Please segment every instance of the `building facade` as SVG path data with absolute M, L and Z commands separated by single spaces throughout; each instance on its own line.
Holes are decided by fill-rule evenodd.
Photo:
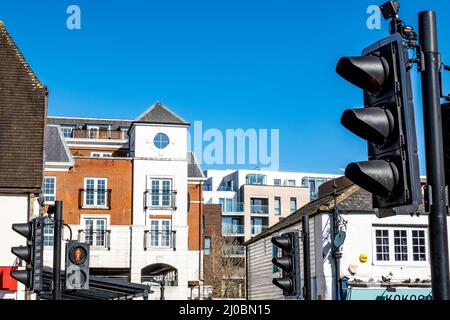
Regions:
M 91 119 L 60 117 L 49 117 L 48 144 L 44 191 L 46 204 L 50 205 L 56 200 L 64 201 L 64 220 L 71 228 L 72 238 L 91 244 L 91 275 L 120 278 L 136 283 L 149 284 L 154 292 L 149 299 L 159 299 L 163 285 L 165 299 L 188 299 L 193 297 L 192 291 L 202 285 L 203 261 L 203 239 L 201 225 L 204 175 L 193 154 L 187 150 L 187 132 L 189 124 L 162 104 L 156 103 L 135 120 Z M 51 236 L 52 230 L 48 230 L 49 246 L 46 255 L 46 263 L 52 263 Z M 68 232 L 63 235 L 69 237 Z
M 41 209 L 39 202 L 43 181 L 44 153 L 44 143 L 47 113 L 47 89 L 39 80 L 25 59 L 1 21 L 0 22 L 0 149 L 3 153 L 0 157 L 0 211 L 2 215 L 2 222 L 0 226 L 0 232 L 2 239 L 0 243 L 0 299 L 23 299 L 28 298 L 25 291 L 25 287 L 10 277 L 11 270 L 25 267 L 11 252 L 11 247 L 25 245 L 25 239 L 12 230 L 12 223 L 25 223 L 32 217 L 39 214 Z
M 418 213 L 399 215 L 382 219 L 377 218 L 373 209 L 371 195 L 343 178 L 336 181 L 337 190 L 330 192 L 331 186 L 323 185 L 325 191 L 319 199 L 309 204 L 270 229 L 247 242 L 247 271 L 248 299 L 285 299 L 281 290 L 271 283 L 272 279 L 280 277 L 280 271 L 271 264 L 271 259 L 279 254 L 271 242 L 271 238 L 292 231 L 299 232 L 308 231 L 310 236 L 310 268 L 312 300 L 333 300 L 337 299 L 360 300 L 374 300 L 431 299 L 431 279 L 428 234 L 428 215 L 422 210 Z M 300 239 L 300 257 L 302 288 L 305 287 L 305 276 L 303 251 L 306 244 Z M 309 230 L 302 230 L 302 218 L 309 216 Z M 338 230 L 341 234 L 338 243 L 335 235 Z M 332 221 L 336 221 L 336 230 Z
M 323 183 L 334 177 L 330 175 L 318 175 L 303 173 L 254 170 L 208 170 L 205 174 L 207 178 L 205 184 L 204 199 L 206 204 L 220 204 L 222 209 L 222 236 L 224 245 L 223 256 L 224 268 L 235 269 L 235 273 L 232 280 L 224 280 L 222 296 L 226 296 L 226 292 L 231 292 L 234 297 L 245 297 L 245 248 L 244 243 L 281 221 L 309 202 L 311 198 L 316 197 L 317 191 L 316 184 Z M 231 291 L 228 287 L 234 287 Z

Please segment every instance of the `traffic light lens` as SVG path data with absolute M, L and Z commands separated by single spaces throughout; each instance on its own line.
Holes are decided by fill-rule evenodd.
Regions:
M 352 163 L 347 167 L 345 174 L 346 177 L 359 186 L 371 193 L 384 198 L 390 197 L 398 184 L 398 171 L 395 165 L 384 160 L 374 160 L 372 161 Z
M 74 264 L 79 265 L 83 264 L 86 260 L 87 258 L 87 254 L 86 250 L 82 247 L 73 247 L 71 250 L 71 252 L 69 254 L 70 259 Z
M 342 77 L 351 83 L 364 90 L 374 95 L 379 95 L 383 90 L 384 85 L 389 75 L 389 66 L 385 58 L 374 56 L 360 56 L 356 57 L 344 57 L 339 60 L 335 71 Z
M 392 114 L 389 110 L 377 107 L 366 107 L 368 108 L 360 109 L 346 110 L 343 114 L 341 120 L 342 125 L 353 133 L 366 140 L 379 146 L 384 145 L 392 132 L 394 125 L 394 120 Z

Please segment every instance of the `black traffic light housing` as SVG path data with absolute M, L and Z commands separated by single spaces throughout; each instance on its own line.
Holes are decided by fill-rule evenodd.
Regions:
M 282 256 L 273 258 L 272 263 L 282 270 L 282 277 L 273 279 L 273 284 L 283 290 L 283 295 L 289 297 L 300 297 L 302 293 L 301 287 L 300 268 L 299 234 L 296 232 L 291 232 L 278 237 L 273 237 L 271 241 L 277 247 L 282 250 Z
M 27 242 L 27 246 L 13 247 L 10 251 L 20 259 L 26 262 L 26 270 L 14 270 L 10 272 L 11 277 L 22 283 L 32 292 L 38 293 L 42 291 L 43 283 L 43 264 L 44 242 L 44 225 L 45 221 L 43 217 L 38 217 L 27 223 L 19 224 L 13 224 L 12 229 L 19 234 L 26 238 Z
M 342 125 L 355 134 L 368 141 L 368 161 L 353 163 L 347 167 L 345 175 L 356 184 L 373 194 L 373 207 L 377 209 L 377 214 L 380 218 L 403 213 L 413 213 L 417 212 L 422 201 L 414 112 L 408 52 L 400 33 L 395 33 L 365 49 L 362 56 L 341 58 L 337 65 L 336 72 L 345 79 L 356 86 L 364 90 L 364 108 L 344 111 L 341 120 Z
M 89 268 L 90 252 L 90 248 L 89 244 L 77 242 L 78 241 L 69 241 L 66 246 L 66 265 L 65 274 L 66 278 L 65 285 L 65 289 L 69 291 L 72 290 L 89 290 Z

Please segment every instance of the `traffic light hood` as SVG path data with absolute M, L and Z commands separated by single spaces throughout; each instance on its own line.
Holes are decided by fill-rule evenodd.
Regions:
M 343 78 L 358 87 L 374 95 L 379 95 L 383 90 L 384 85 L 389 76 L 389 65 L 384 57 L 372 56 L 360 56 L 356 57 L 344 57 L 339 60 L 335 71 Z

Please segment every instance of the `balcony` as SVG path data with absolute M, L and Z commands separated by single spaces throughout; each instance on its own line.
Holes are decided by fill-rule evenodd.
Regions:
M 244 236 L 244 225 L 237 225 L 226 224 L 222 225 L 222 236 Z
M 251 214 L 257 214 L 268 215 L 269 211 L 269 206 L 267 205 L 251 205 Z
M 112 190 L 96 189 L 79 189 L 79 200 L 78 198 L 79 205 L 79 209 L 103 210 L 111 210 L 111 196 Z
M 162 231 L 148 230 L 144 232 L 144 250 L 146 251 L 150 249 L 173 249 L 173 251 L 176 251 L 176 231 Z
M 222 249 L 222 255 L 225 257 L 244 257 L 245 255 L 245 246 L 239 245 L 227 245 L 229 246 L 224 246 Z
M 110 242 L 111 244 L 111 230 L 95 230 L 90 229 L 86 230 L 79 230 L 78 239 L 79 242 L 86 243 L 90 245 L 94 249 L 107 249 L 109 252 L 111 249 Z
M 254 236 L 255 236 L 265 231 L 269 228 L 269 226 L 257 225 L 252 225 L 251 228 L 251 235 Z
M 144 194 L 144 210 L 177 210 L 176 203 L 176 199 L 177 191 L 171 190 L 156 191 L 152 190 L 147 190 Z
M 127 132 L 120 130 L 109 130 L 87 129 L 74 129 L 72 132 L 72 139 L 78 139 L 101 140 L 128 140 Z
M 241 202 L 227 202 L 229 203 L 222 204 L 222 214 L 226 215 L 243 214 L 244 214 L 244 204 Z

